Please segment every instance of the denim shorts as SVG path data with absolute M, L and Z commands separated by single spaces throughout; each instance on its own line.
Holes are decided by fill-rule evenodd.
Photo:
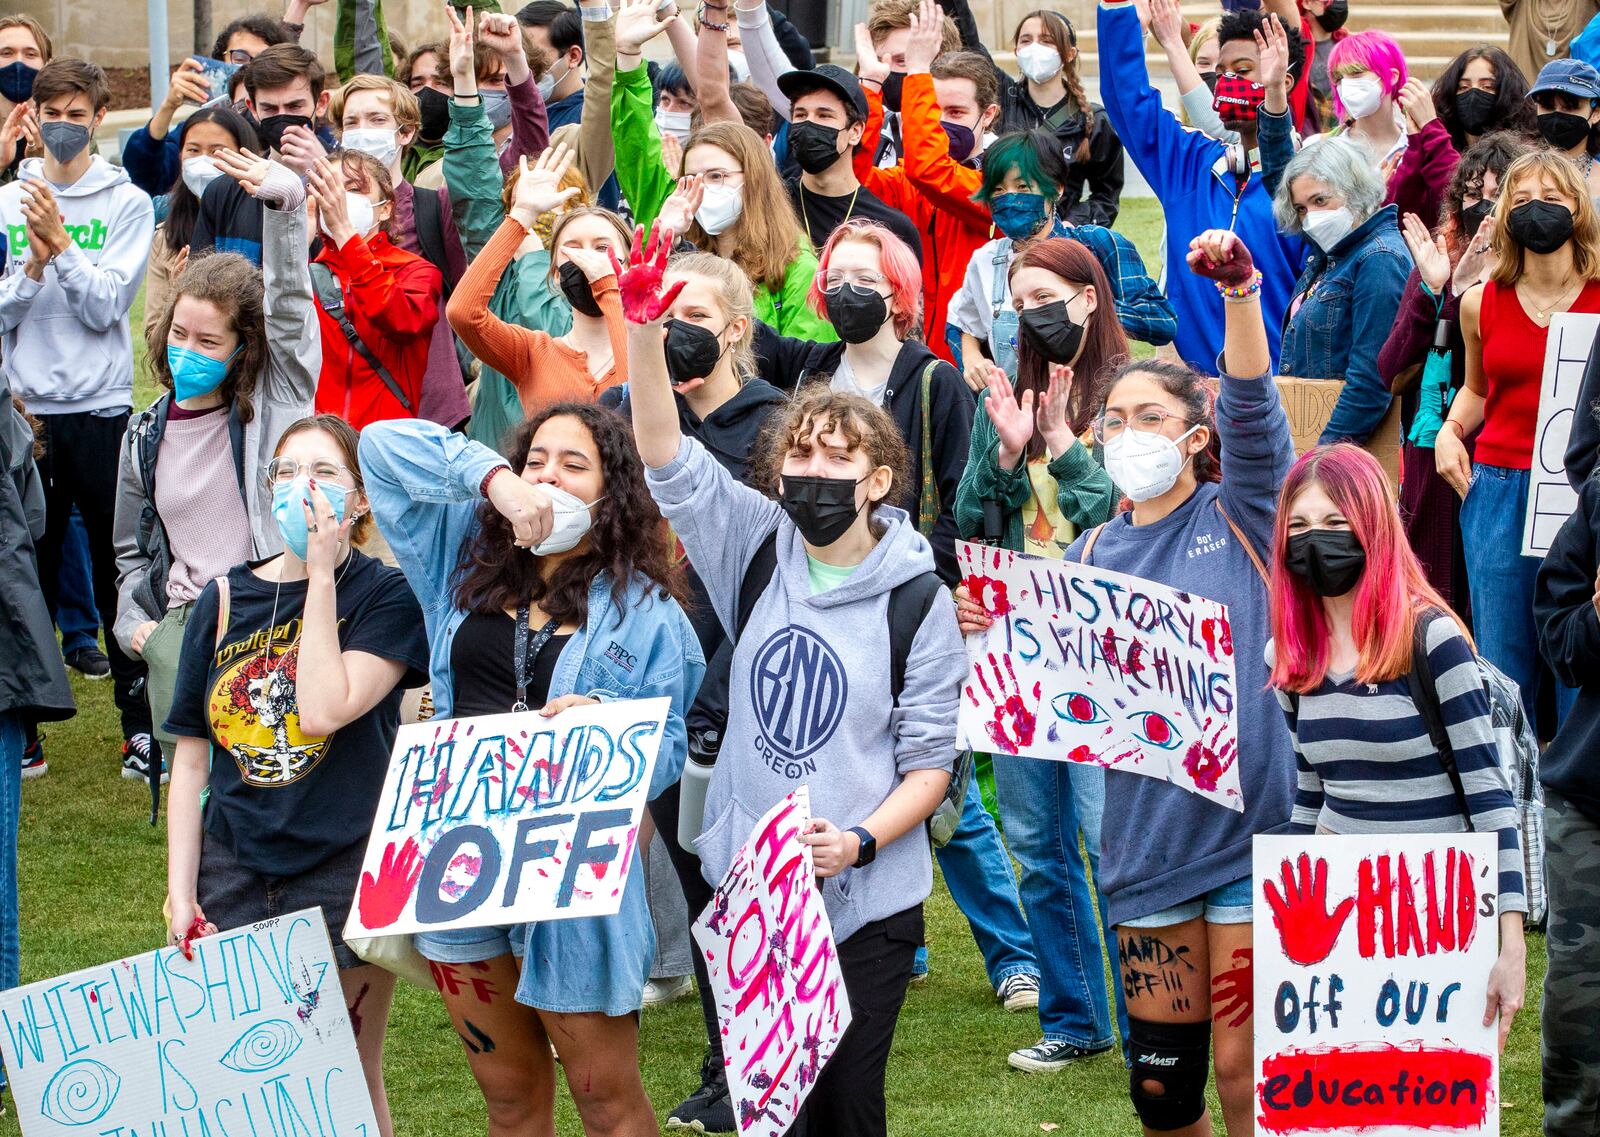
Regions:
M 416 949 L 426 959 L 436 963 L 461 964 L 484 962 L 511 953 L 520 961 L 525 951 L 527 923 L 509 925 L 450 929 L 416 933 L 413 938 Z
M 208 920 L 224 931 L 245 926 L 312 907 L 321 907 L 337 966 L 342 970 L 363 966 L 363 961 L 345 944 L 342 935 L 359 882 L 366 846 L 365 838 L 317 866 L 290 877 L 268 877 L 241 863 L 227 844 L 206 831 L 204 835 L 197 884 L 197 899 Z
M 1250 924 L 1253 918 L 1253 878 L 1247 876 L 1210 890 L 1202 896 L 1148 916 L 1122 921 L 1118 927 L 1149 928 L 1169 927 L 1192 920 L 1203 915 L 1207 923 L 1223 925 Z

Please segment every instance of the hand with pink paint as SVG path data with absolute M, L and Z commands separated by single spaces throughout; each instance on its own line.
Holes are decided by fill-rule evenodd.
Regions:
M 1003 654 L 999 660 L 991 651 L 987 656 L 988 669 L 992 676 L 992 683 L 981 660 L 973 663 L 976 679 L 988 701 L 994 707 L 992 720 L 985 725 L 990 738 L 1003 752 L 1014 754 L 1033 744 L 1042 692 L 1040 683 L 1034 683 L 1030 700 L 1025 698 L 1009 654 Z M 975 705 L 982 706 L 970 681 L 965 689 Z
M 993 619 L 984 608 L 973 599 L 970 589 L 964 583 L 957 587 L 954 593 L 959 629 L 963 636 L 984 632 L 992 625 Z
M 618 282 L 624 314 L 629 323 L 636 325 L 655 324 L 671 307 L 673 302 L 688 282 L 680 279 L 663 293 L 661 287 L 674 238 L 672 230 L 662 228 L 658 219 L 651 228 L 647 243 L 642 225 L 636 229 L 629 258 L 629 265 L 625 270 L 617 261 L 614 252 L 610 252 Z
M 385 847 L 377 876 L 363 872 L 357 898 L 358 914 L 363 927 L 374 930 L 388 927 L 399 919 L 412 895 L 423 868 L 424 858 L 415 839 L 409 837 L 398 850 L 392 842 Z
M 1294 868 L 1286 858 L 1282 863 L 1282 892 L 1271 879 L 1264 883 L 1265 895 L 1286 956 L 1294 963 L 1306 966 L 1318 964 L 1328 957 L 1355 903 L 1354 898 L 1347 898 L 1330 914 L 1327 909 L 1327 862 L 1319 857 L 1314 870 L 1308 854 L 1301 853 Z

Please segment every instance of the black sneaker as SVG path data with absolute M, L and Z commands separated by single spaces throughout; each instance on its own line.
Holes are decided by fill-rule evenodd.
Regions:
M 21 761 L 21 777 L 25 779 L 40 777 L 48 772 L 48 766 L 42 751 L 43 733 L 39 733 L 32 742 L 24 750 Z
M 89 680 L 97 680 L 105 678 L 110 675 L 110 664 L 106 655 L 97 648 L 92 646 L 75 650 L 66 654 L 65 661 L 68 666 Z
M 151 735 L 140 732 L 124 742 L 122 754 L 122 777 L 126 779 L 148 781 L 150 776 L 150 766 L 155 752 Z M 162 784 L 166 784 L 170 775 L 164 762 L 161 777 Z
M 724 1068 L 709 1053 L 702 1066 L 700 1087 L 680 1104 L 671 1111 L 665 1125 L 666 1130 L 685 1130 L 697 1133 L 736 1133 L 736 1125 Z
M 1043 1038 L 1035 1045 L 1012 1052 L 1008 1057 L 1008 1065 L 1015 1069 L 1036 1073 L 1054 1072 L 1063 1069 L 1077 1061 L 1110 1051 L 1111 1045 L 1091 1050 L 1082 1049 L 1064 1041 Z

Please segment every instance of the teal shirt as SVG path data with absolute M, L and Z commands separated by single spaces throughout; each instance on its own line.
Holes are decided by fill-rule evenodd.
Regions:
M 810 588 L 812 595 L 818 595 L 836 588 L 850 578 L 860 565 L 837 566 L 822 562 L 808 553 L 807 557 Z

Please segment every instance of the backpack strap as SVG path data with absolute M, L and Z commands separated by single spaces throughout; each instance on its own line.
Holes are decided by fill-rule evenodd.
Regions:
M 1238 524 L 1226 512 L 1219 499 L 1216 504 L 1217 511 L 1245 550 L 1262 581 L 1270 589 L 1270 575 L 1262 559 L 1249 538 Z
M 770 583 L 776 569 L 777 557 L 776 550 L 777 530 L 773 529 L 760 544 L 746 568 L 740 584 L 736 607 L 736 621 L 732 641 L 736 643 L 747 625 L 757 602 Z
M 449 274 L 442 220 L 442 206 L 439 190 L 422 187 L 414 187 L 413 217 L 416 235 L 423 257 L 439 270 L 443 279 L 443 299 L 448 300 L 452 292 Z
M 231 614 L 231 602 L 229 582 L 227 575 L 222 575 L 215 578 L 215 582 L 218 592 L 218 612 L 215 642 L 215 649 L 220 651 L 223 639 L 228 628 Z
M 919 414 L 921 420 L 919 460 L 922 474 L 917 516 L 917 529 L 926 537 L 931 535 L 941 510 L 941 502 L 932 460 L 931 425 L 931 392 L 933 373 L 941 360 L 936 357 L 927 364 L 921 376 Z
M 1418 613 L 1414 626 L 1412 650 L 1412 666 L 1407 679 L 1413 701 L 1428 730 L 1430 740 L 1451 783 L 1459 811 L 1465 821 L 1467 832 L 1475 832 L 1475 827 L 1467 801 L 1463 783 L 1444 723 L 1434 675 L 1428 658 L 1426 645 L 1428 629 L 1436 618 L 1447 618 L 1434 607 Z
M 1089 559 L 1093 549 L 1107 523 L 1102 523 L 1093 527 L 1088 533 L 1085 539 L 1085 543 L 1079 557 L 1079 562 L 1086 565 L 1091 563 Z
M 375 373 L 408 414 L 416 414 L 411 401 L 389 371 L 361 338 L 357 330 L 347 315 L 340 283 L 331 271 L 318 261 L 310 265 L 314 289 L 319 305 L 338 325 L 352 348 Z
M 893 702 L 897 706 L 904 687 L 906 667 L 914 640 L 932 607 L 942 585 L 940 578 L 933 571 L 926 571 L 894 587 L 890 594 L 887 611 L 890 635 L 890 677 Z

